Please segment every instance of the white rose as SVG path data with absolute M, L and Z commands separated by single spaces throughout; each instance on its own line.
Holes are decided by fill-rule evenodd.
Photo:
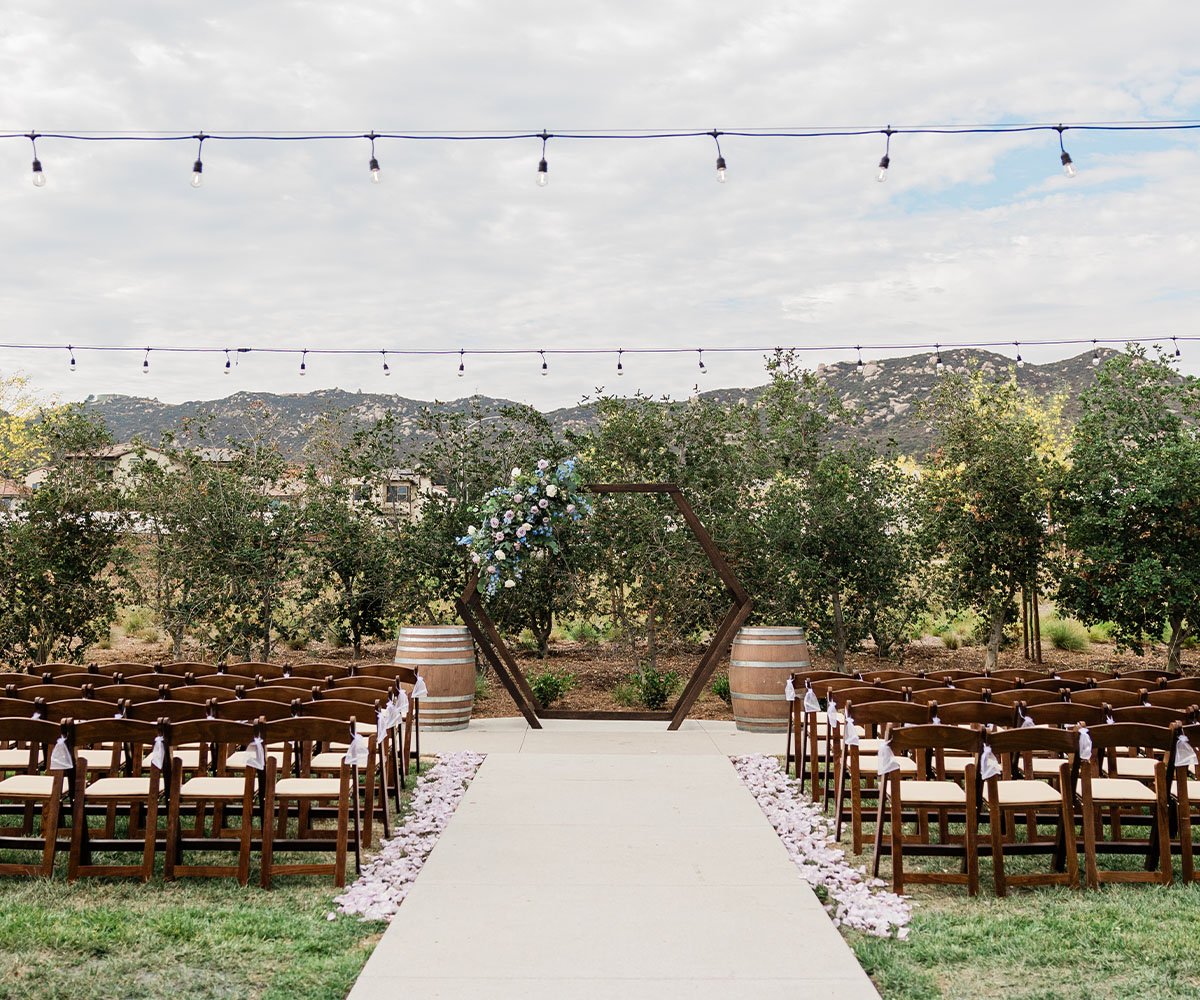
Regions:
M 502 561 L 506 559 L 506 556 L 503 550 L 497 550 L 495 553 L 495 559 L 498 561 Z
M 516 584 L 513 579 L 509 579 L 505 581 L 504 586 L 507 589 L 515 588 Z
M 553 484 L 548 484 L 545 488 L 545 492 L 547 496 L 552 498 L 556 496 L 558 492 L 557 486 Z
M 514 480 L 518 478 L 521 474 L 521 469 L 518 467 L 513 467 L 511 474 L 511 478 Z
M 476 525 L 470 525 L 467 530 L 468 535 L 472 536 L 476 535 L 477 531 Z

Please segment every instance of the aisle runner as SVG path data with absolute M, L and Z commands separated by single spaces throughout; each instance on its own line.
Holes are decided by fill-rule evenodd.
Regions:
M 404 899 L 483 761 L 484 755 L 466 752 L 440 754 L 438 762 L 418 780 L 405 821 L 392 838 L 383 842 L 379 853 L 364 869 L 359 879 L 334 900 L 342 913 L 359 915 L 364 919 L 391 919 Z M 328 919 L 336 919 L 336 913 L 330 912 Z

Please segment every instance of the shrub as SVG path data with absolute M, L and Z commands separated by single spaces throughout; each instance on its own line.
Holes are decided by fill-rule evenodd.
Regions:
M 638 669 L 614 689 L 614 697 L 623 704 L 631 706 L 641 706 L 654 712 L 662 709 L 681 684 L 680 675 L 674 671 L 662 671 L 647 662 L 643 662 Z
M 1086 650 L 1090 644 L 1088 631 L 1078 620 L 1070 619 L 1050 618 L 1042 623 L 1041 631 L 1044 636 L 1048 637 L 1055 648 L 1073 652 L 1081 652 Z
M 485 673 L 480 672 L 476 674 L 475 683 L 475 699 L 478 701 L 485 699 L 489 696 L 490 692 L 488 679 Z
M 711 691 L 728 705 L 731 705 L 731 694 L 728 674 L 720 674 L 714 680 L 711 686 Z
M 155 619 L 152 611 L 142 606 L 132 606 L 127 608 L 121 620 L 121 627 L 126 636 L 133 639 L 144 639 L 151 642 L 158 640 L 158 631 L 155 625 Z
M 1091 642 L 1098 643 L 1107 643 L 1112 641 L 1112 634 L 1114 627 L 1114 623 L 1106 621 L 1093 624 L 1088 629 L 1088 636 Z
M 562 627 L 567 638 L 573 641 L 591 644 L 600 642 L 603 637 L 602 631 L 587 621 L 579 620 L 567 623 Z
M 956 650 L 965 644 L 965 638 L 960 632 L 949 630 L 951 631 L 945 631 L 940 634 L 940 638 L 946 648 Z
M 542 708 L 549 708 L 576 686 L 576 678 L 574 674 L 566 671 L 549 669 L 533 675 L 529 679 L 530 687 Z

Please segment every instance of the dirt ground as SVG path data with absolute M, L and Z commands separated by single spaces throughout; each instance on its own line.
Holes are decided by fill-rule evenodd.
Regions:
M 515 653 L 527 678 L 542 669 L 564 670 L 575 675 L 576 686 L 553 708 L 580 711 L 629 711 L 613 697 L 613 689 L 636 667 L 628 648 L 618 643 L 596 644 L 554 642 L 546 661 L 539 661 L 534 654 L 520 650 Z M 1090 668 L 1131 669 L 1157 666 L 1165 663 L 1165 647 L 1150 648 L 1144 657 L 1118 651 L 1113 644 L 1094 643 L 1084 652 L 1074 653 L 1054 649 L 1047 641 L 1043 647 L 1043 666 L 1048 669 Z M 983 647 L 946 648 L 940 639 L 928 638 L 909 644 L 901 667 L 915 672 L 948 668 L 981 668 L 984 658 Z M 87 661 L 105 663 L 128 661 L 148 664 L 172 658 L 169 643 L 115 636 L 111 649 L 90 649 Z M 488 672 L 484 698 L 477 699 L 474 714 L 478 718 L 504 717 L 519 714 L 501 683 Z M 272 656 L 272 661 L 286 663 L 313 661 L 351 662 L 352 650 L 324 645 L 314 645 L 299 651 L 280 646 Z M 684 683 L 697 665 L 702 651 L 699 647 L 659 656 L 658 669 L 677 672 Z M 690 712 L 691 718 L 732 719 L 731 710 L 706 686 Z M 848 655 L 848 672 L 897 667 L 867 651 Z M 395 650 L 394 641 L 364 647 L 364 662 L 392 661 Z M 1027 666 L 1019 646 L 1000 653 L 1000 667 Z M 1183 651 L 1184 673 L 1200 674 L 1200 650 Z M 811 658 L 814 668 L 834 669 L 832 656 L 817 654 Z M 196 650 L 185 650 L 185 658 L 207 659 Z M 727 658 L 717 668 L 718 675 L 728 670 Z

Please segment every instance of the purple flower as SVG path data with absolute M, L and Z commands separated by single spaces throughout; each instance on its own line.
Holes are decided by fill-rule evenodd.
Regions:
M 492 517 L 490 520 L 490 526 L 494 529 L 500 528 L 500 520 L 496 517 Z
M 549 503 L 547 499 L 543 498 L 538 501 L 538 508 L 544 509 L 548 507 Z
M 567 505 L 566 510 L 567 514 L 572 514 L 576 511 L 576 507 L 573 503 Z
M 544 471 L 548 468 L 550 464 L 548 460 L 543 459 L 538 461 L 537 466 L 540 471 Z

